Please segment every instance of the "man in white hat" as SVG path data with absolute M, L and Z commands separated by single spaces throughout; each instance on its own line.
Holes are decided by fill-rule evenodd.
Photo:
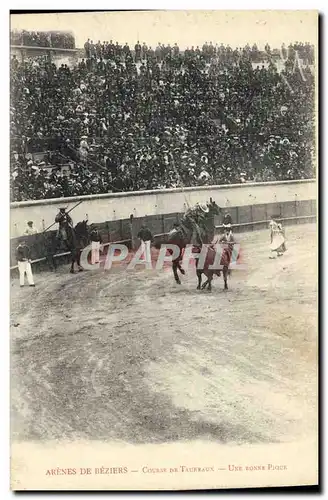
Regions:
M 25 283 L 25 273 L 26 275 L 29 286 L 33 287 L 35 286 L 31 267 L 30 250 L 27 245 L 25 239 L 19 243 L 16 249 L 16 257 L 19 271 L 20 279 L 20 286 L 23 287 Z
M 37 229 L 33 227 L 33 221 L 28 221 L 27 226 L 25 232 L 26 235 L 33 235 L 38 233 Z

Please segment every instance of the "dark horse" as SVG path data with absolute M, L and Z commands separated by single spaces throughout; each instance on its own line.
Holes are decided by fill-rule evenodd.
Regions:
M 180 250 L 179 256 L 171 262 L 174 276 L 176 283 L 181 284 L 181 282 L 177 270 L 179 270 L 184 276 L 185 272 L 181 267 L 181 263 L 183 252 L 187 245 L 190 244 L 193 236 L 193 229 L 184 224 L 182 220 L 182 223 L 178 224 L 175 228 L 171 230 L 168 236 L 167 244 L 176 245 Z M 208 208 L 208 212 L 204 214 L 200 226 L 202 241 L 203 244 L 211 243 L 214 237 L 215 231 L 215 223 L 214 221 L 215 215 L 219 215 L 221 210 L 219 206 L 211 199 L 209 203 L 207 203 Z M 173 251 L 167 250 L 171 253 Z
M 84 270 L 80 263 L 81 255 L 82 250 L 88 245 L 89 241 L 89 236 L 88 225 L 86 220 L 78 223 L 74 228 L 67 224 L 65 226 L 65 230 L 62 234 L 65 236 L 63 237 L 59 234 L 58 241 L 59 245 L 62 242 L 64 246 L 71 254 L 71 262 L 70 273 L 75 273 L 74 264 L 76 263 L 78 268 L 78 272 L 82 272 Z

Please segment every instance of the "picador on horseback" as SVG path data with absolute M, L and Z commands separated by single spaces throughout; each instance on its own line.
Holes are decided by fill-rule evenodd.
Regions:
M 55 222 L 60 224 L 59 225 L 57 233 L 57 239 L 64 243 L 67 248 L 68 246 L 69 232 L 72 231 L 73 227 L 73 221 L 69 214 L 67 213 L 66 212 L 66 208 L 60 208 L 58 213 L 55 218 Z
M 200 248 L 203 244 L 207 244 L 212 242 L 215 232 L 215 216 L 219 215 L 221 210 L 219 206 L 211 198 L 210 201 L 204 204 L 197 203 L 196 205 L 188 209 L 181 219 L 180 223 L 174 225 L 168 236 L 167 243 L 177 246 L 180 250 L 179 254 L 172 262 L 172 269 L 176 283 L 181 284 L 181 282 L 177 272 L 179 270 L 181 274 L 185 274 L 185 271 L 181 268 L 182 255 L 184 250 L 189 243 L 196 247 Z
M 88 223 L 87 219 L 80 222 L 74 227 L 72 217 L 66 212 L 66 208 L 60 208 L 58 213 L 55 218 L 55 223 L 58 223 L 59 225 L 56 237 L 57 237 L 57 247 L 63 245 L 71 254 L 72 261 L 71 265 L 70 272 L 74 273 L 74 265 L 76 262 L 79 272 L 83 271 L 80 261 L 81 253 L 82 249 L 88 244 L 89 237 L 88 230 Z
M 181 220 L 181 225 L 187 228 L 192 231 L 192 234 L 190 243 L 196 246 L 201 246 L 205 242 L 204 239 L 207 239 L 205 229 L 204 231 L 203 224 L 206 216 L 209 212 L 209 203 L 198 203 L 194 206 L 189 208 L 184 215 Z

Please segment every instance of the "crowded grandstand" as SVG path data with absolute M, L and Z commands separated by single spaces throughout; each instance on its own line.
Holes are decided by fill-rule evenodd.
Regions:
M 75 49 L 75 39 L 73 33 L 68 33 L 60 31 L 49 31 L 45 32 L 37 31 L 17 30 L 13 30 L 10 34 L 10 40 L 11 46 L 39 47 L 55 48 L 66 49 Z
M 19 58 L 14 54 L 11 60 L 11 97 L 10 116 L 11 138 L 11 200 L 16 201 L 115 192 L 220 184 L 312 178 L 314 161 L 314 47 L 307 43 L 296 43 L 274 49 L 267 44 L 262 51 L 255 44 L 233 49 L 228 45 L 205 42 L 203 46 L 190 46 L 181 51 L 177 44 L 162 44 L 152 47 L 138 41 L 133 47 L 112 40 L 103 42 L 88 39 L 75 65 L 55 64 L 48 55 L 35 58 Z M 74 38 L 69 34 L 26 32 L 11 34 L 11 45 L 75 48 Z

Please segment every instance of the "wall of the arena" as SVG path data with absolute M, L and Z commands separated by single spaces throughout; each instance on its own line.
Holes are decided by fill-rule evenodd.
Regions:
M 183 213 L 189 205 L 208 201 L 211 196 L 220 207 L 226 208 L 239 207 L 239 214 L 240 222 L 247 222 L 250 216 L 248 207 L 253 206 L 254 214 L 258 211 L 260 205 L 290 203 L 296 206 L 303 202 L 316 200 L 317 196 L 316 180 L 301 180 L 260 183 L 250 183 L 234 185 L 208 186 L 180 189 L 169 189 L 82 196 L 78 197 L 31 201 L 11 203 L 11 237 L 21 236 L 26 228 L 27 221 L 32 220 L 37 230 L 41 231 L 51 225 L 60 207 L 64 206 L 70 209 L 79 201 L 83 201 L 72 213 L 72 218 L 75 223 L 84 219 L 87 215 L 90 223 L 102 223 L 106 221 L 112 222 L 127 219 L 132 215 L 136 218 L 165 215 L 169 213 Z
M 27 58 L 36 58 L 45 56 L 50 57 L 51 61 L 58 66 L 62 64 L 66 64 L 71 67 L 77 64 L 78 60 L 78 53 L 77 49 L 66 49 L 47 47 L 39 47 L 17 46 L 11 46 L 11 56 L 15 55 L 20 62 Z
M 223 213 L 229 211 L 233 220 L 235 232 L 266 228 L 268 219 L 273 215 L 283 220 L 284 225 L 315 221 L 317 209 L 316 202 L 316 181 L 311 181 L 289 182 L 231 186 L 213 186 L 205 188 L 193 188 L 185 190 L 162 190 L 157 192 L 129 193 L 118 195 L 103 195 L 99 197 L 92 196 L 69 199 L 13 203 L 11 209 L 12 224 L 14 218 L 22 217 L 21 224 L 25 225 L 27 220 L 36 220 L 36 216 L 44 215 L 44 211 L 50 209 L 51 215 L 50 225 L 53 221 L 59 207 L 72 200 L 72 206 L 79 200 L 86 198 L 83 203 L 74 210 L 74 221 L 78 222 L 88 213 L 90 223 L 97 223 L 104 243 L 122 241 L 131 246 L 137 245 L 137 235 L 142 223 L 146 221 L 157 242 L 165 241 L 165 235 L 180 218 L 184 211 L 187 198 L 190 204 L 208 200 L 211 195 L 223 209 Z M 44 259 L 48 255 L 48 261 L 42 260 L 41 265 L 47 266 L 51 260 L 50 256 L 55 245 L 56 232 L 54 226 L 47 232 L 25 237 L 21 233 L 11 239 L 11 267 L 16 266 L 15 251 L 19 241 L 25 239 L 30 247 L 32 260 Z M 115 218 L 111 211 L 106 209 L 105 202 L 110 206 L 115 200 Z M 221 226 L 223 215 L 216 217 L 215 224 Z M 35 212 L 25 212 L 32 206 Z M 137 205 L 138 211 L 131 210 Z M 87 212 L 84 203 L 88 203 Z M 131 222 L 130 214 L 134 215 Z M 104 207 L 101 212 L 99 207 Z

